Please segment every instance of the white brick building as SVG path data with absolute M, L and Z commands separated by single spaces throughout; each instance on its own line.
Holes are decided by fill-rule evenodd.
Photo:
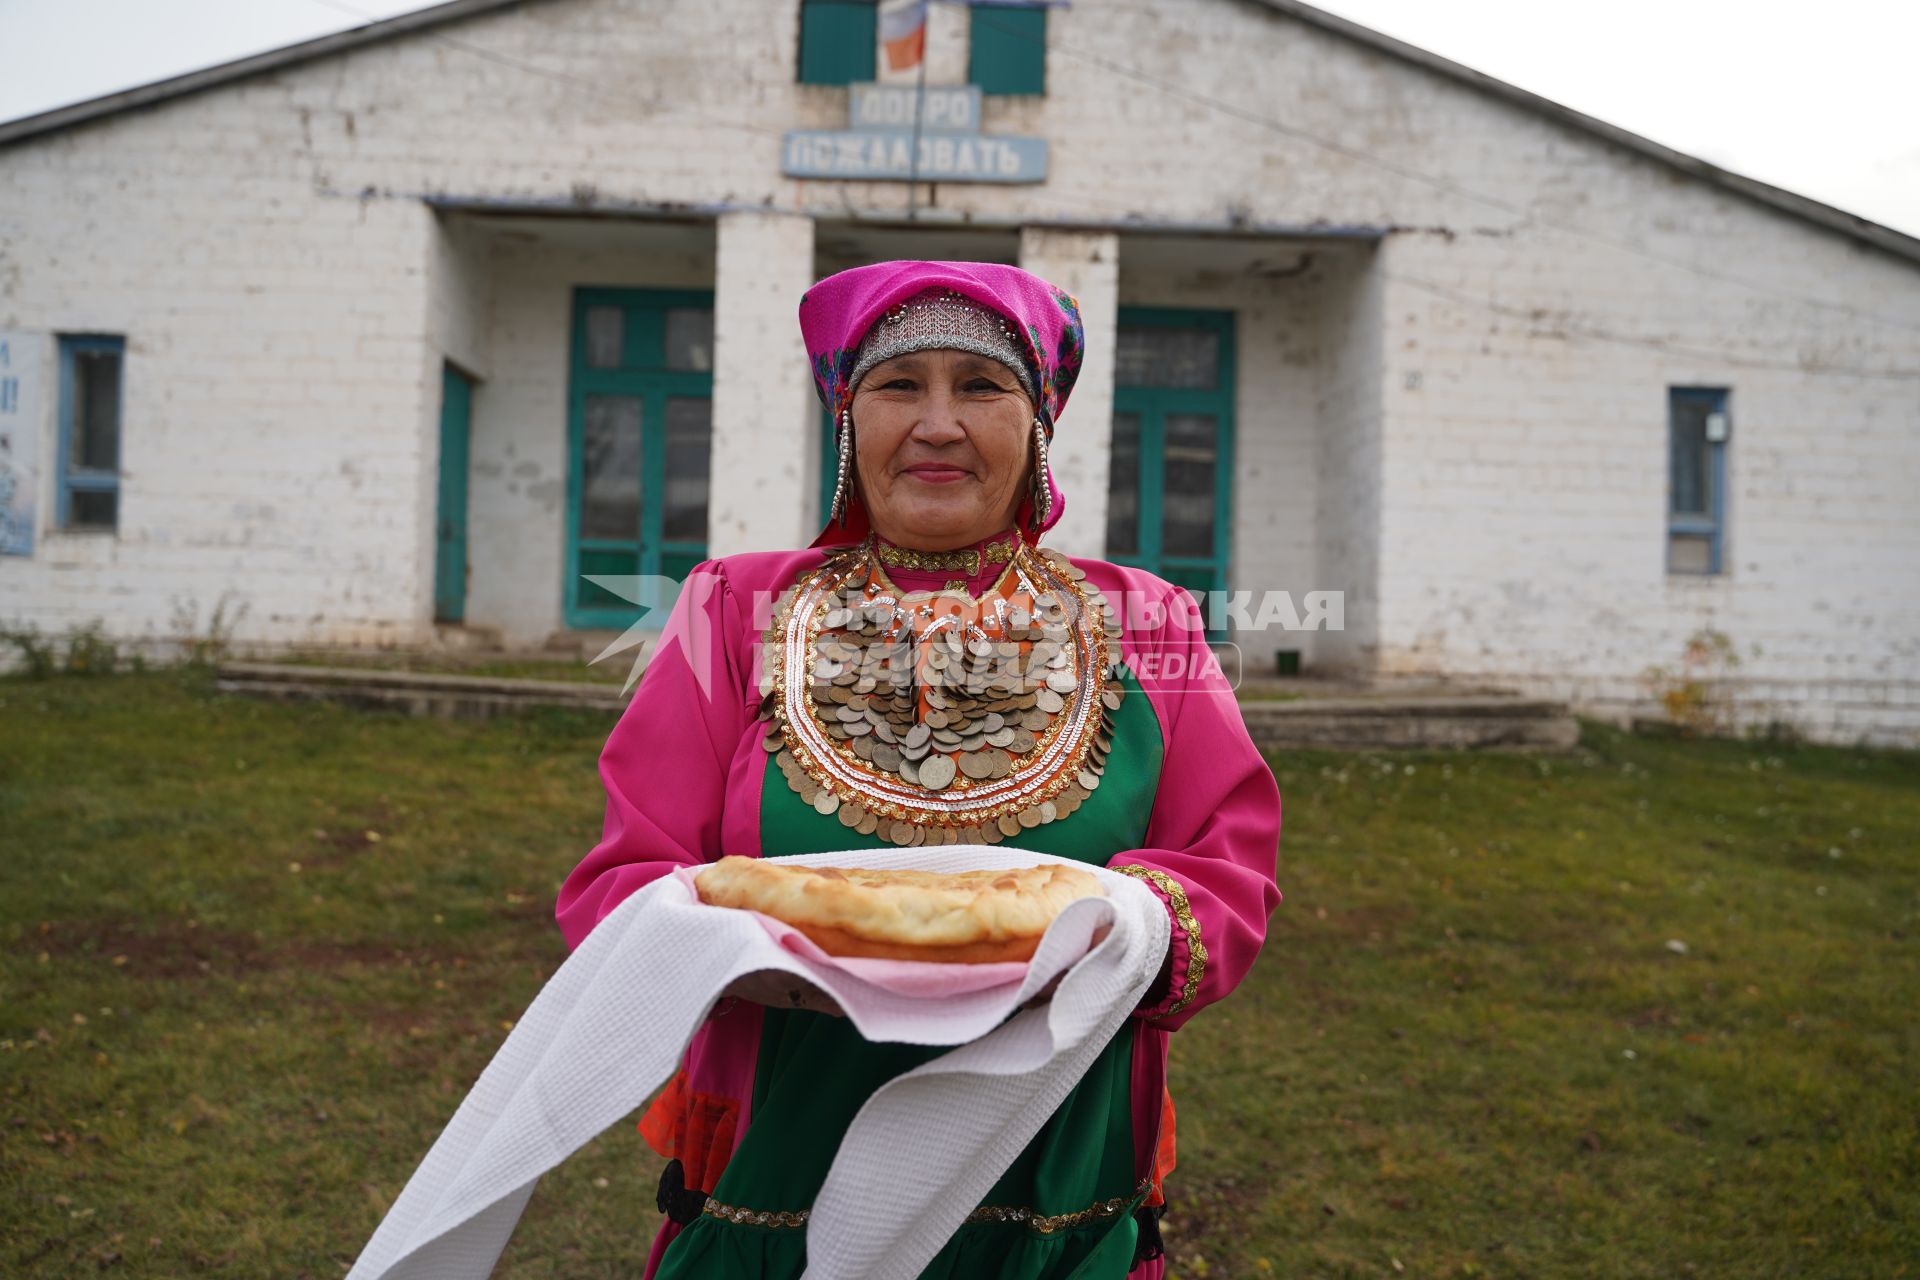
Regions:
M 1564 697 L 1606 715 L 1645 703 L 1638 676 L 1708 626 L 1734 641 L 1750 723 L 1778 717 L 1826 739 L 1920 742 L 1920 241 L 1682 155 L 1289 0 L 1079 0 L 1046 14 L 933 5 L 928 83 L 982 83 L 984 137 L 1046 140 L 1044 182 L 873 181 L 790 177 L 787 130 L 848 128 L 849 89 L 873 65 L 871 8 L 839 0 L 466 0 L 0 127 L 0 431 L 9 432 L 13 554 L 0 555 L 0 620 L 162 637 L 225 600 L 243 644 L 421 645 L 458 620 L 523 644 L 633 616 L 581 575 L 680 570 L 696 556 L 803 543 L 818 526 L 821 430 L 793 314 L 811 280 L 857 262 L 903 256 L 1014 260 L 1079 295 L 1091 348 L 1054 454 L 1071 502 L 1055 542 L 1235 590 L 1344 591 L 1344 631 L 1236 633 L 1256 669 L 1280 646 L 1303 649 L 1306 670 L 1461 676 Z M 1142 386 L 1173 366 L 1189 386 Z

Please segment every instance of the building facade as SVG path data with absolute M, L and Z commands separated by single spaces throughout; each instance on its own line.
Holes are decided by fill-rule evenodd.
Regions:
M 952 111 L 901 143 L 900 95 L 849 86 L 913 83 L 888 69 L 873 5 L 837 0 L 463 0 L 0 128 L 0 365 L 4 530 L 0 619 L 55 629 L 97 620 L 128 640 L 206 627 L 219 609 L 240 647 L 429 645 L 448 626 L 488 626 L 514 646 L 632 621 L 638 610 L 592 576 L 682 573 L 701 557 L 805 543 L 820 527 L 823 427 L 794 318 L 804 288 L 841 267 L 902 256 L 1014 261 L 1076 294 L 1089 332 L 1085 368 L 1052 455 L 1069 505 L 1052 541 L 1069 551 L 1132 561 L 1241 606 L 1216 616 L 1253 671 L 1294 649 L 1305 670 L 1488 681 L 1618 717 L 1650 704 L 1645 675 L 1708 630 L 1728 638 L 1740 718 L 1838 741 L 1920 742 L 1920 241 L 1679 154 L 1289 0 L 1081 0 L 1049 8 L 931 5 L 925 80 Z M 1339 592 L 1338 628 L 1291 629 L 1266 592 L 1307 615 L 1309 592 Z M 904 155 L 920 180 L 879 177 Z

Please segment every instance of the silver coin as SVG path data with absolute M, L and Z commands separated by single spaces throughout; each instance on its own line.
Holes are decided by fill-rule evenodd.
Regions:
M 900 752 L 904 760 L 915 761 L 925 758 L 932 751 L 932 744 L 924 740 L 917 745 L 904 745 L 900 747 Z
M 1107 710 L 1116 710 L 1122 705 L 1123 695 L 1119 689 L 1108 689 L 1102 695 L 1102 701 Z
M 1065 704 L 1059 693 L 1050 688 L 1046 688 L 1039 691 L 1035 697 L 1035 707 L 1050 715 L 1059 713 L 1063 708 Z
M 959 770 L 969 778 L 976 780 L 983 780 L 991 776 L 993 766 L 986 753 L 971 751 L 959 757 Z
M 989 777 L 993 779 L 1001 779 L 1007 777 L 1012 771 L 1012 758 L 1003 751 L 991 751 L 989 758 L 991 769 Z
M 917 770 L 918 766 L 915 760 L 910 758 L 903 758 L 902 762 L 897 771 L 902 778 L 909 783 L 918 784 L 919 779 Z
M 835 813 L 840 806 L 840 800 L 829 790 L 821 788 L 811 802 L 817 812 L 823 815 L 830 815 Z
M 843 729 L 849 737 L 857 737 L 871 734 L 873 730 L 873 725 L 863 719 L 858 722 L 846 724 Z
M 890 772 L 897 772 L 904 758 L 897 747 L 882 742 L 872 748 L 871 756 L 872 762 L 881 768 Z
M 911 747 L 918 747 L 926 744 L 931 735 L 931 728 L 923 723 L 918 723 L 908 730 L 903 740 L 904 745 Z
M 866 812 L 861 818 L 855 829 L 862 835 L 873 835 L 878 828 L 879 820 L 878 816 L 870 812 Z
M 851 738 L 851 747 L 855 755 L 862 760 L 872 760 L 873 742 L 871 737 L 865 736 Z
M 854 804 L 846 804 L 840 806 L 836 815 L 843 826 L 850 828 L 856 828 L 864 815 L 864 810 Z
M 1089 792 L 1097 790 L 1102 779 L 1099 773 L 1086 769 L 1082 769 L 1077 774 L 1075 780 L 1079 786 Z
M 1063 694 L 1073 692 L 1077 682 L 1073 674 L 1066 671 L 1053 671 L 1046 679 L 1046 685 L 1047 689 L 1057 694 Z
M 940 791 L 947 787 L 954 779 L 956 767 L 952 758 L 944 755 L 934 755 L 921 762 L 918 772 L 920 785 L 934 791 Z
M 1015 755 L 1024 755 L 1033 750 L 1037 742 L 1035 734 L 1025 728 L 1014 731 L 1010 740 L 1006 745 L 1007 749 Z
M 890 723 L 884 720 L 874 722 L 874 736 L 883 742 L 891 744 L 898 741 L 897 733 Z
M 1030 732 L 1044 731 L 1051 722 L 1047 714 L 1036 709 L 1027 712 L 1020 717 L 1020 727 Z
M 989 712 L 983 719 L 981 727 L 989 734 L 999 731 L 1005 724 L 1005 717 L 997 712 Z
M 1023 827 L 1015 814 L 1003 814 L 997 819 L 996 826 L 999 832 L 1004 836 L 1009 838 L 1018 837 Z
M 985 740 L 992 746 L 1002 748 L 1009 747 L 1014 741 L 1018 731 L 1010 727 L 1002 727 L 987 735 Z

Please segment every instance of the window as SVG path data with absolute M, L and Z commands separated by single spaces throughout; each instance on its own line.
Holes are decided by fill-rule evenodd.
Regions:
M 104 335 L 62 335 L 59 340 L 59 436 L 56 466 L 56 524 L 63 529 L 113 531 L 117 526 L 124 338 Z
M 976 3 L 970 10 L 970 30 L 969 81 L 988 94 L 1040 95 L 1045 93 L 1046 8 L 1036 5 L 1008 5 Z
M 1231 534 L 1233 427 L 1233 313 L 1121 307 L 1118 317 L 1106 540 L 1107 559 L 1145 569 L 1191 591 L 1204 610 L 1209 593 L 1225 590 Z M 1224 632 L 1216 625 L 1208 637 L 1217 640 Z
M 1730 433 L 1727 388 L 1670 387 L 1669 392 L 1669 483 L 1667 571 L 1676 574 L 1717 574 L 1723 572 L 1727 443 Z
M 800 11 L 800 35 L 797 80 L 803 84 L 840 85 L 874 80 L 876 63 L 876 16 L 874 0 L 802 0 Z

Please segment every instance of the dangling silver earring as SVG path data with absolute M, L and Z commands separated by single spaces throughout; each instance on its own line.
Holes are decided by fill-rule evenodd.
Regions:
M 838 472 L 829 514 L 829 523 L 843 524 L 847 506 L 847 493 L 849 482 L 851 447 L 851 425 L 850 408 L 843 410 L 838 424 L 837 441 Z
M 1044 526 L 1051 513 L 1051 491 L 1048 450 L 1044 425 L 1037 415 L 1033 421 L 1036 465 L 1032 485 L 1032 500 L 1037 523 Z

